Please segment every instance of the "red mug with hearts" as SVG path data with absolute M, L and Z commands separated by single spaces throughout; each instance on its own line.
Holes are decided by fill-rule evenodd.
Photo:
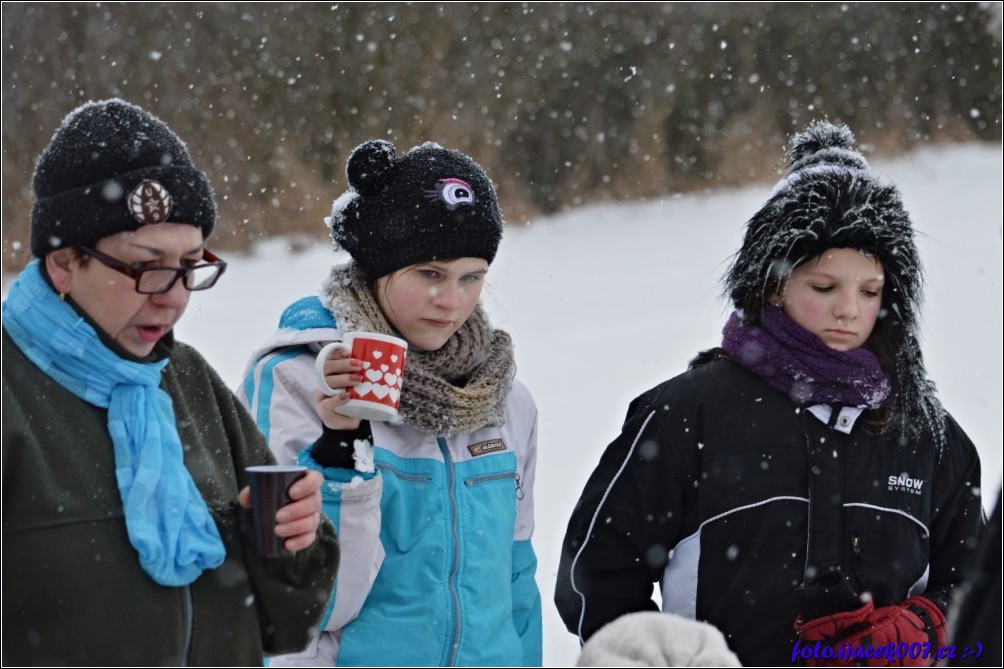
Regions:
M 343 390 L 336 390 L 327 385 L 324 376 L 324 364 L 331 352 L 337 349 L 362 362 L 363 367 L 360 371 L 363 381 L 347 389 L 351 396 L 349 401 L 335 410 L 341 414 L 373 421 L 391 421 L 397 417 L 408 343 L 399 338 L 379 333 L 365 332 L 350 332 L 343 334 L 343 341 L 330 343 L 322 348 L 316 359 L 315 368 L 319 388 L 325 395 L 332 396 L 339 394 Z

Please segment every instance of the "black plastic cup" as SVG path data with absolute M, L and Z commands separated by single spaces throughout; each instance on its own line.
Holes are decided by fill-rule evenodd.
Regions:
M 285 539 L 275 534 L 277 510 L 293 501 L 288 494 L 288 490 L 294 482 L 306 475 L 308 469 L 302 466 L 282 465 L 263 465 L 246 468 L 251 493 L 254 530 L 258 554 L 269 557 L 279 557 L 293 555 L 284 546 Z

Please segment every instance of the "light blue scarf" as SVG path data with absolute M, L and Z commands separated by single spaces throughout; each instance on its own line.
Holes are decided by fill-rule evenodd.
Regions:
M 142 363 L 125 360 L 103 344 L 92 326 L 60 299 L 42 276 L 39 260 L 33 260 L 19 276 L 2 306 L 3 324 L 18 348 L 40 369 L 78 397 L 91 404 L 108 409 L 108 428 L 114 447 L 117 481 L 123 505 L 129 540 L 139 554 L 141 567 L 158 583 L 167 586 L 189 585 L 206 569 L 220 566 L 226 553 L 216 525 L 183 462 L 183 453 L 170 396 L 159 387 L 162 371 L 168 361 Z

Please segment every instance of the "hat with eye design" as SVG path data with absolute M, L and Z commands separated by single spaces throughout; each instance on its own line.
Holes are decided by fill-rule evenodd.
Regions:
M 503 230 L 503 221 L 498 205 L 495 186 L 481 167 L 466 155 L 431 142 L 417 146 L 399 157 L 393 144 L 384 140 L 371 140 L 354 149 L 347 162 L 348 191 L 335 200 L 330 218 L 325 220 L 336 244 L 347 251 L 371 281 L 405 267 L 435 260 L 448 260 L 465 257 L 483 258 L 490 264 L 495 257 Z

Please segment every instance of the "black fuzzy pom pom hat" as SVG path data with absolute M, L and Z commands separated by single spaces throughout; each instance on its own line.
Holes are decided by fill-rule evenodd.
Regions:
M 482 258 L 491 263 L 495 257 L 502 234 L 503 224 L 494 185 L 481 167 L 466 155 L 431 142 L 417 146 L 399 157 L 393 144 L 383 140 L 370 140 L 354 149 L 347 162 L 348 191 L 334 202 L 331 215 L 326 221 L 335 243 L 349 253 L 369 280 L 374 280 L 408 266 L 438 259 L 446 260 L 464 257 Z
M 919 321 L 923 295 L 923 274 L 913 228 L 896 186 L 875 177 L 863 156 L 856 150 L 854 136 L 846 126 L 819 121 L 793 137 L 788 151 L 789 169 L 759 211 L 747 222 L 743 242 L 724 278 L 725 288 L 734 305 L 748 318 L 758 320 L 765 301 L 784 283 L 793 269 L 831 248 L 849 248 L 859 250 L 881 261 L 885 278 L 880 315 L 867 346 L 873 349 L 893 381 L 893 392 L 888 403 L 886 424 L 904 441 L 933 433 L 943 446 L 944 414 L 932 382 L 928 380 L 919 345 Z
M 734 304 L 748 315 L 757 314 L 768 294 L 786 279 L 791 270 L 831 248 L 854 248 L 869 254 L 882 262 L 886 280 L 886 306 L 893 310 L 893 317 L 908 324 L 916 321 L 922 295 L 922 274 L 911 222 L 896 187 L 873 176 L 866 160 L 854 147 L 854 137 L 846 126 L 816 121 L 805 131 L 794 136 L 788 151 L 790 163 L 787 173 L 775 187 L 769 199 L 748 222 L 742 246 L 734 258 L 726 278 L 726 286 Z
M 83 104 L 66 117 L 39 158 L 33 178 L 33 185 L 37 200 L 31 213 L 31 251 L 37 258 L 60 248 L 92 244 L 109 235 L 134 230 L 148 223 L 173 222 L 195 225 L 202 229 L 204 239 L 209 237 L 216 222 L 216 208 L 212 190 L 204 174 L 194 167 L 186 147 L 164 122 L 139 107 L 118 99 Z

